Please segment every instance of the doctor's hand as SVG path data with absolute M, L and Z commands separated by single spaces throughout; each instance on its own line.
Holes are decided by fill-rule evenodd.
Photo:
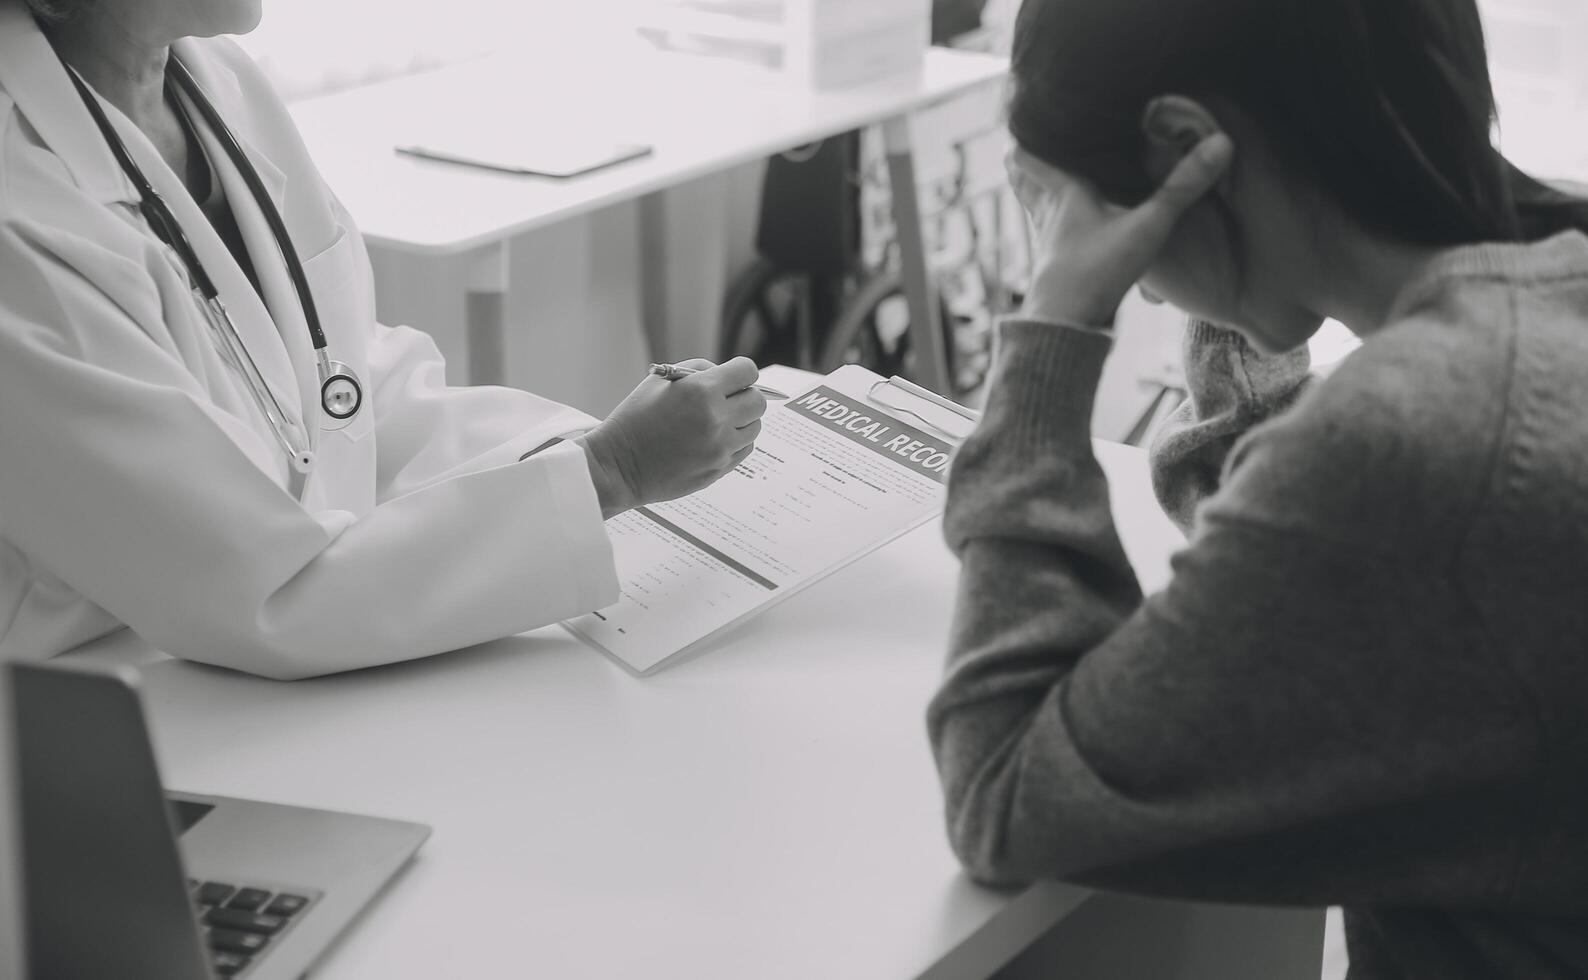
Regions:
M 637 506 L 681 497 L 710 485 L 751 454 L 767 404 L 765 397 L 750 387 L 759 377 L 754 361 L 740 356 L 719 366 L 704 360 L 681 361 L 681 365 L 701 372 L 673 382 L 649 375 L 600 425 L 574 440 L 584 448 L 605 519 Z
M 1124 208 L 1105 202 L 1091 186 L 1070 176 L 1016 147 L 1005 160 L 1011 186 L 1027 212 L 1033 237 L 1032 276 L 1023 313 L 1034 318 L 1084 326 L 1109 327 L 1128 291 L 1143 277 L 1168 244 L 1182 216 L 1209 193 L 1228 170 L 1233 157 L 1233 143 L 1225 134 L 1215 133 L 1183 156 L 1158 190 L 1135 208 Z

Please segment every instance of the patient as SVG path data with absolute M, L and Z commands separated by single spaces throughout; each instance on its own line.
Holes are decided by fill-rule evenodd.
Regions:
M 1011 175 L 1035 231 L 1034 279 L 1023 315 L 1002 325 L 1000 357 L 984 420 L 952 466 L 945 534 L 963 563 L 947 677 L 928 714 L 954 847 L 973 877 L 996 884 L 1051 877 L 1142 895 L 1277 905 L 1345 905 L 1353 978 L 1578 977 L 1588 975 L 1588 230 L 1588 207 L 1524 177 L 1491 146 L 1492 97 L 1476 0 L 1027 0 L 1018 20 L 1010 107 Z M 1167 589 L 1144 600 L 1113 527 L 1107 485 L 1089 447 L 1089 416 L 1118 304 L 1135 282 L 1195 318 L 1185 338 L 1191 402 L 1158 438 L 1152 463 L 1159 497 L 1190 534 Z M 1327 317 L 1345 322 L 1364 344 L 1326 381 L 1308 382 L 1305 343 Z

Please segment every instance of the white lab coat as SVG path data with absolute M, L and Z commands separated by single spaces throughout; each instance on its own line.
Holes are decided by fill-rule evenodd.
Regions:
M 612 556 L 583 452 L 566 442 L 519 462 L 521 454 L 586 429 L 596 420 L 569 408 L 513 389 L 445 387 L 441 358 L 428 335 L 375 323 L 371 271 L 359 231 L 320 179 L 285 109 L 248 57 L 227 40 L 185 41 L 175 49 L 235 132 L 282 212 L 307 273 L 333 356 L 352 365 L 367 389 L 367 405 L 349 429 L 322 432 L 314 356 L 293 289 L 261 213 L 218 144 L 204 136 L 261 282 L 265 304 L 177 177 L 138 130 L 106 102 L 106 109 L 135 160 L 175 213 L 222 295 L 248 348 L 284 407 L 310 422 L 318 461 L 299 501 L 290 492 L 286 457 L 235 375 L 220 361 L 178 262 L 137 217 L 136 197 L 67 76 L 19 0 L 0 0 L 0 658 L 51 656 L 126 625 L 169 654 L 279 678 L 295 678 L 426 656 L 534 628 L 608 604 L 618 595 Z

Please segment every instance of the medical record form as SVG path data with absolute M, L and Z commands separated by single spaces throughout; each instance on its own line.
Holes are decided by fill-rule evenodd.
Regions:
M 951 452 L 973 425 L 974 414 L 899 380 L 885 380 L 862 367 L 847 366 L 766 413 L 755 450 L 736 469 L 705 490 L 680 500 L 637 508 L 608 522 L 622 595 L 616 604 L 562 624 L 636 673 L 647 674 L 702 645 L 705 641 L 937 515 L 941 511 Z

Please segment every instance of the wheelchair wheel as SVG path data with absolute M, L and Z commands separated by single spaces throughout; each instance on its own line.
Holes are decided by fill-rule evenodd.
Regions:
M 826 339 L 815 369 L 825 374 L 844 364 L 856 363 L 884 376 L 896 375 L 919 380 L 909 333 L 910 316 L 901 274 L 893 269 L 875 275 L 849 299 Z M 948 360 L 949 374 L 956 390 L 945 394 L 957 398 L 964 388 L 957 376 L 956 364 L 960 360 L 956 343 L 956 319 L 940 291 L 937 298 Z
M 751 357 L 760 367 L 779 363 L 800 366 L 801 348 L 810 345 L 805 336 L 811 323 L 810 276 L 778 266 L 758 256 L 751 265 L 737 277 L 725 296 L 721 317 L 719 362 L 742 355 Z

